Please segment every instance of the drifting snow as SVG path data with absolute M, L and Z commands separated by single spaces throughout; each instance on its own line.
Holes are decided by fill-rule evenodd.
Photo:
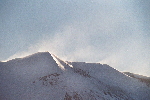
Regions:
M 139 79 L 132 78 L 105 64 L 104 65 L 97 63 L 74 62 L 64 61 L 61 60 L 57 57 L 47 52 L 41 52 L 29 56 L 24 58 L 20 58 L 8 61 L 9 62 L 0 62 L 0 100 L 149 100 L 150 88 L 144 83 L 138 80 Z

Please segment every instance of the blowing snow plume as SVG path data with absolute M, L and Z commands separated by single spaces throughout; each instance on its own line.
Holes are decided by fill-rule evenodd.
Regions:
M 28 1 L 22 0 L 18 2 L 9 0 L 1 0 L 0 7 L 0 19 L 3 21 L 0 21 L 0 60 L 12 59 L 20 56 L 20 57 L 40 51 L 47 51 L 52 52 L 57 55 L 61 58 L 65 60 L 79 61 L 94 62 L 106 63 L 122 71 L 128 71 L 145 75 L 150 76 L 150 70 L 148 70 L 150 67 L 150 63 L 148 59 L 150 58 L 150 53 L 149 55 L 150 48 L 149 21 L 149 1 L 133 0 L 129 1 L 125 0 L 99 0 L 79 0 L 81 1 L 73 0 L 59 0 L 55 1 L 49 0 Z
M 47 52 L 40 52 L 23 58 L 19 58 L 15 59 L 5 62 L 0 62 L 0 89 L 0 99 L 3 100 L 107 100 L 105 99 L 112 100 L 149 100 L 150 88 L 145 82 L 140 81 L 136 78 L 132 78 L 124 74 L 105 64 L 96 63 L 74 62 L 65 61 L 61 60 L 57 57 Z

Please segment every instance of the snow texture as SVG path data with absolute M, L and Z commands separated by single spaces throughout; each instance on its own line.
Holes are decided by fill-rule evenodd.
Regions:
M 47 52 L 41 52 L 28 56 L 24 58 L 18 58 L 5 62 L 0 62 L 0 100 L 150 100 L 150 87 L 142 81 L 138 81 L 140 79 L 131 77 L 128 73 L 122 73 L 106 64 L 95 63 L 75 62 L 64 61 L 60 59 L 54 55 Z M 136 77 L 136 75 L 132 74 Z
M 148 86 L 150 87 L 150 77 L 145 76 L 132 73 L 128 72 L 124 72 L 125 74 L 133 78 L 137 79 L 142 82 L 143 82 Z

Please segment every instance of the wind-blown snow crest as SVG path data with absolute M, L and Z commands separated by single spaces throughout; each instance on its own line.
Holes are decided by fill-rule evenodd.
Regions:
M 41 52 L 22 58 L 14 59 L 7 62 L 0 62 L 0 100 L 149 100 L 150 88 L 145 82 L 140 81 L 136 78 L 132 78 L 105 64 L 96 63 L 74 62 L 64 61 L 60 59 L 56 56 L 47 52 Z

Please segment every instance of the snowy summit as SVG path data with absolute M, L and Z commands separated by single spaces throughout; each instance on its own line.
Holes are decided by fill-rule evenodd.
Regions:
M 128 73 L 122 73 L 106 64 L 95 63 L 75 62 L 64 61 L 60 59 L 54 55 L 47 52 L 40 52 L 23 58 L 19 58 L 15 59 L 5 62 L 0 62 L 0 100 L 150 100 L 150 87 L 149 82 L 148 84 L 150 78 L 146 78 L 148 81 L 141 81 L 143 77 L 134 74 Z

